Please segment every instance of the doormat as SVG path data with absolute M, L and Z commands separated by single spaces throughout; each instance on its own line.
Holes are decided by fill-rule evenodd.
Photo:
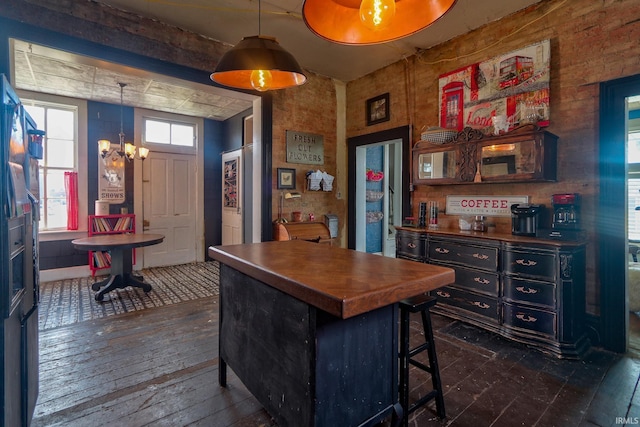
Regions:
M 152 285 L 153 289 L 148 294 L 139 288 L 128 287 L 114 290 L 104 295 L 104 301 L 100 302 L 95 301 L 94 296 L 96 292 L 91 289 L 93 283 L 106 279 L 107 276 L 76 278 L 40 283 L 39 324 L 40 331 L 90 320 L 112 316 L 120 314 L 168 305 L 217 295 L 219 287 L 219 264 L 217 260 L 166 267 L 159 267 L 144 269 L 135 274 L 141 274 L 146 282 Z

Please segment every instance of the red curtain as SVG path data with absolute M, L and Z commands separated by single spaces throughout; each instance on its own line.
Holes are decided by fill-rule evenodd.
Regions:
M 77 172 L 65 172 L 65 186 L 67 209 L 67 230 L 78 230 L 78 176 Z

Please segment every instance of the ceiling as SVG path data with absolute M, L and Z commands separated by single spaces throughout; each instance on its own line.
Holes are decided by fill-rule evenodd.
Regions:
M 354 80 L 411 55 L 434 46 L 539 2 L 541 0 L 459 0 L 447 14 L 426 29 L 410 37 L 384 44 L 364 46 L 347 46 L 329 42 L 313 34 L 306 26 L 301 16 L 303 0 L 263 0 L 260 6 L 262 14 L 258 14 L 259 0 L 95 0 L 112 7 L 157 20 L 196 33 L 232 46 L 246 36 L 261 34 L 276 37 L 281 46 L 292 53 L 304 69 L 320 75 L 346 82 Z M 125 105 L 223 120 L 251 107 L 253 96 L 210 86 L 181 81 L 122 66 L 16 41 L 14 45 L 16 88 L 114 103 L 120 103 L 120 82 L 128 84 L 124 91 Z

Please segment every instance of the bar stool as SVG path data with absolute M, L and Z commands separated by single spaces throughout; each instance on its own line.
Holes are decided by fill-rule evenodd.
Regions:
M 407 427 L 410 414 L 433 399 L 435 399 L 438 418 L 444 419 L 446 415 L 442 387 L 438 365 L 429 309 L 436 304 L 436 298 L 426 294 L 404 300 L 399 303 L 400 311 L 400 351 L 399 358 L 400 372 L 399 387 L 400 403 L 404 411 L 403 426 Z M 409 404 L 409 368 L 411 364 L 422 370 L 431 374 L 433 390 L 413 403 Z M 420 312 L 424 329 L 425 343 L 410 349 L 410 336 L 409 332 L 410 314 Z M 413 358 L 426 350 L 428 355 L 429 365 L 424 364 Z

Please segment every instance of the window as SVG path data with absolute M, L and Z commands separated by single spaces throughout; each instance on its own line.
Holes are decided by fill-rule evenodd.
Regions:
M 628 238 L 635 241 L 640 240 L 640 131 L 633 131 L 628 134 L 628 150 L 629 176 L 627 188 L 628 192 Z
M 170 145 L 178 147 L 188 147 L 195 148 L 196 132 L 196 126 L 193 124 L 178 123 L 167 120 L 144 118 L 144 143 Z
M 627 186 L 628 196 L 628 239 L 634 241 L 640 241 L 640 108 L 640 96 L 628 97 L 629 120 L 628 123 L 627 148 L 628 176 Z
M 43 159 L 39 161 L 40 207 L 40 216 L 39 231 L 66 231 L 67 221 L 66 199 L 64 183 L 64 173 L 68 171 L 78 171 L 79 193 L 79 230 L 86 230 L 86 220 L 87 211 L 86 190 L 86 184 L 87 180 L 86 167 L 78 167 L 82 164 L 86 164 L 86 102 L 47 95 L 34 93 L 20 94 L 26 110 L 36 122 L 38 129 L 44 130 L 46 134 L 43 142 L 44 154 Z

